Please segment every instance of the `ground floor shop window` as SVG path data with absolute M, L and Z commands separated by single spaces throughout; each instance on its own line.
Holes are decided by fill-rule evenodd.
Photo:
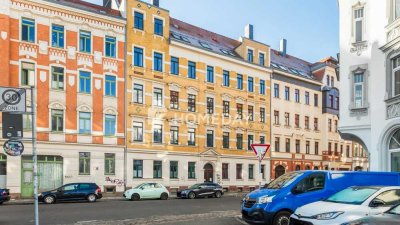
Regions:
M 143 178 L 143 160 L 134 160 L 133 171 L 133 178 Z
M 89 175 L 90 173 L 90 153 L 86 152 L 80 152 L 79 155 L 79 174 L 82 175 Z

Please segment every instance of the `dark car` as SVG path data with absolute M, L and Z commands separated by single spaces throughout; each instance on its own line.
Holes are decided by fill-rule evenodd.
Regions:
M 9 189 L 0 189 L 0 204 L 2 204 L 2 203 L 10 200 L 10 198 Z
M 396 225 L 400 224 L 400 205 L 397 205 L 386 212 L 382 214 L 374 216 L 364 218 L 347 223 L 341 224 L 344 225 Z
M 43 192 L 39 194 L 39 201 L 47 204 L 51 204 L 56 202 L 67 201 L 78 201 L 85 200 L 89 202 L 94 202 L 98 199 L 102 199 L 102 195 L 100 187 L 94 183 L 73 183 L 67 184 L 61 187 L 51 191 Z
M 201 184 L 196 184 L 192 186 L 187 189 L 181 190 L 177 192 L 177 197 L 182 198 L 186 198 L 193 199 L 199 197 L 214 197 L 219 198 L 223 195 L 223 191 L 222 187 L 218 184 L 214 183 L 199 183 Z

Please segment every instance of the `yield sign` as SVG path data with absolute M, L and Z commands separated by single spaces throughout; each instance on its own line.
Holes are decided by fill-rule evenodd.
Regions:
M 261 162 L 263 159 L 268 150 L 269 150 L 270 146 L 269 144 L 251 144 L 251 147 L 256 155 L 259 161 Z

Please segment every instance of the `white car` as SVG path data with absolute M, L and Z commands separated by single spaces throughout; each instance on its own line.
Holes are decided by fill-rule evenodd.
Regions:
M 384 212 L 388 210 L 393 206 L 400 203 L 400 186 L 383 187 L 381 186 L 358 186 L 347 188 L 333 195 L 324 201 L 320 201 L 305 205 L 306 206 L 299 207 L 291 217 L 290 225 L 302 225 L 306 224 L 321 225 L 339 225 L 368 216 L 376 215 Z

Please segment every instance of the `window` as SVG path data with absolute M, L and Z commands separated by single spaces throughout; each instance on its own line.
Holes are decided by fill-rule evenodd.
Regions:
M 51 85 L 52 89 L 59 90 L 64 90 L 64 68 L 60 67 L 53 67 L 51 68 L 52 74 L 52 81 Z
M 179 75 L 179 58 L 175 57 L 171 57 L 171 74 L 178 75 Z
M 254 81 L 253 77 L 248 77 L 248 91 L 250 92 L 254 92 L 254 84 L 253 79 Z
M 195 112 L 196 110 L 196 96 L 191 94 L 189 94 L 188 97 L 188 111 L 191 112 Z
M 138 47 L 134 47 L 134 66 L 141 67 L 145 66 L 144 65 L 143 54 L 143 49 Z
M 310 93 L 306 91 L 305 94 L 305 104 L 308 105 L 310 104 Z
M 318 118 L 314 118 L 314 130 L 317 131 L 319 130 L 318 125 Z
M 331 132 L 332 132 L 332 119 L 328 119 L 328 131 Z
M 339 106 L 340 102 L 339 101 L 339 97 L 336 97 L 335 100 L 335 109 L 338 110 L 339 110 Z
M 382 206 L 383 207 L 390 207 L 396 205 L 400 203 L 400 192 L 397 188 L 397 190 L 389 190 L 382 193 L 377 196 L 374 200 L 379 200 L 384 203 Z
M 157 35 L 163 36 L 163 20 L 156 18 L 154 20 L 154 33 Z
M 318 94 L 314 94 L 314 106 L 317 107 L 318 107 Z
M 253 121 L 254 119 L 254 107 L 249 105 L 248 108 L 248 117 L 249 121 Z
M 230 76 L 229 71 L 224 70 L 223 73 L 223 86 L 229 87 L 230 83 Z
M 139 84 L 134 84 L 134 88 L 133 95 L 134 101 L 133 99 L 134 103 L 144 104 L 143 103 L 143 85 Z
M 346 157 L 349 158 L 350 156 L 350 146 L 346 146 Z
M 309 124 L 309 117 L 307 116 L 305 116 L 305 129 L 309 130 L 310 129 Z
M 335 143 L 334 146 L 334 150 L 336 155 L 338 152 L 338 143 Z
M 259 53 L 259 65 L 264 66 L 265 64 L 265 54 L 263 53 Z
M 260 121 L 261 123 L 265 123 L 265 108 L 261 107 L 260 108 Z
M 274 123 L 275 125 L 279 125 L 280 123 L 280 122 L 279 119 L 280 121 L 279 116 L 279 111 L 274 111 Z
M 252 49 L 248 49 L 248 62 L 251 62 L 252 64 L 254 56 L 253 55 L 253 50 Z
M 237 149 L 241 149 L 239 150 L 243 149 L 243 134 L 237 134 L 236 137 Z
M 195 146 L 196 142 L 196 140 L 195 142 L 196 138 L 195 129 L 193 128 L 189 128 L 188 131 L 188 145 L 193 146 Z
M 162 161 L 153 161 L 153 178 L 162 178 Z
M 90 134 L 91 132 L 91 113 L 85 112 L 79 112 L 79 134 Z
M 229 132 L 223 132 L 223 148 L 228 149 L 229 149 Z
M 111 153 L 105 153 L 104 170 L 105 175 L 115 175 L 115 154 Z
M 90 72 L 80 71 L 79 74 L 79 91 L 80 93 L 89 94 L 91 93 L 91 74 Z
M 170 161 L 170 179 L 178 179 L 178 161 Z
M 56 132 L 61 132 L 63 131 L 64 123 L 64 114 L 63 110 L 56 110 L 52 109 L 51 112 L 51 131 Z
M 222 179 L 229 179 L 229 164 L 225 163 L 222 163 Z
M 106 36 L 105 39 L 105 56 L 108 57 L 115 58 L 116 56 L 116 38 L 114 37 Z
M 330 103 L 329 107 L 333 109 L 334 109 L 334 99 L 333 95 L 329 95 L 329 105 Z
M 189 61 L 188 64 L 188 77 L 192 79 L 196 79 L 196 63 L 194 62 Z
M 358 73 L 354 74 L 354 103 L 356 108 L 364 107 L 363 106 L 363 102 L 364 96 L 363 98 L 364 92 L 364 74 L 362 73 Z
M 156 124 L 155 124 L 153 128 L 153 142 L 156 143 L 162 143 L 163 139 L 163 134 L 162 125 Z
M 260 94 L 265 95 L 265 81 L 264 80 L 260 80 Z
M 52 27 L 52 47 L 59 48 L 64 48 L 64 26 L 58 25 L 53 24 Z
M 280 138 L 279 137 L 275 137 L 275 152 L 279 152 L 280 150 Z
M 310 154 L 310 141 L 306 141 L 306 154 Z
M 355 42 L 359 42 L 363 41 L 363 28 L 364 8 L 359 8 L 354 10 L 354 28 Z
M 314 154 L 317 155 L 319 154 L 319 142 L 315 142 L 314 150 Z
M 22 22 L 21 27 L 22 25 L 21 32 L 21 40 L 24 41 L 30 42 L 34 43 L 35 41 L 35 20 L 24 18 L 22 18 Z
M 214 147 L 214 131 L 212 130 L 207 130 L 207 147 Z
M 134 12 L 134 27 L 137 29 L 143 30 L 144 28 L 144 17 L 142 13 L 138 12 Z
M 331 76 L 327 75 L 326 80 L 326 85 L 329 86 L 330 86 L 330 77 Z
M 213 114 L 214 112 L 214 98 L 211 97 L 207 97 L 207 113 L 209 114 Z
M 143 123 L 141 122 L 133 122 L 133 141 L 136 142 L 143 142 Z
M 34 84 L 35 66 L 33 63 L 29 63 L 23 62 L 21 64 L 21 85 L 32 85 Z
M 331 76 L 331 87 L 334 87 L 334 78 L 335 77 Z
M 248 167 L 248 179 L 250 180 L 254 179 L 254 164 L 249 164 Z
M 393 66 L 393 71 L 392 75 L 393 83 L 393 96 L 397 96 L 400 95 L 400 57 L 398 57 L 392 60 Z M 400 3 L 395 3 L 398 4 L 400 5 Z M 361 83 L 362 83 L 362 81 L 358 82 Z
M 325 174 L 321 173 L 313 173 L 299 182 L 294 188 L 294 192 L 297 193 L 307 193 L 324 189 L 325 179 Z
M 295 102 L 298 103 L 300 102 L 300 93 L 299 89 L 295 89 Z
M 335 122 L 335 131 L 337 134 L 338 130 L 338 120 L 333 121 Z
M 207 66 L 207 82 L 212 83 L 214 83 L 214 67 L 211 66 Z
M 296 140 L 296 146 L 295 144 L 296 152 L 296 153 L 300 153 L 300 140 Z
M 179 142 L 179 128 L 175 126 L 171 126 L 173 127 L 170 127 L 170 143 L 173 144 L 178 144 Z
M 163 55 L 160 53 L 154 52 L 154 60 L 153 64 L 154 62 L 153 69 L 156 71 L 163 72 Z
M 194 162 L 188 162 L 188 179 L 196 179 L 196 171 L 195 173 L 196 163 Z
M 242 164 L 236 164 L 236 179 L 241 180 L 242 178 Z
M 332 143 L 329 142 L 328 145 L 328 154 L 331 155 L 332 155 Z
M 290 114 L 286 112 L 285 115 L 285 126 L 290 126 Z
M 91 53 L 91 32 L 85 31 L 80 31 L 79 44 L 79 46 L 80 52 L 87 53 Z
M 90 173 L 90 153 L 88 152 L 80 152 L 79 155 L 79 175 L 89 175 Z
M 279 98 L 279 84 L 274 84 L 274 96 L 275 98 Z
M 394 0 L 394 19 L 396 19 L 400 17 L 400 0 Z
M 290 151 L 291 146 L 290 139 L 288 138 L 286 138 L 285 149 L 288 154 Z
M 237 111 L 238 119 L 243 119 L 243 104 L 241 104 L 237 103 Z
M 175 91 L 170 91 L 170 108 L 173 109 L 179 109 L 179 92 Z
M 23 124 L 23 128 L 24 132 L 26 130 L 32 130 L 32 115 L 24 114 L 22 115 L 23 121 L 22 120 Z
M 299 114 L 295 114 L 295 127 L 298 128 L 300 127 L 300 115 Z
M 163 105 L 163 95 L 162 97 L 163 93 L 162 94 L 163 90 L 159 88 L 154 88 L 153 93 L 153 106 L 162 107 Z
M 115 76 L 107 75 L 105 77 L 105 96 L 116 97 L 116 78 Z
M 260 136 L 260 144 L 265 144 L 265 136 Z
M 248 135 L 248 150 L 252 150 L 251 146 L 254 142 L 254 135 Z
M 115 136 L 116 132 L 116 116 L 114 115 L 105 115 L 105 136 Z
M 223 113 L 224 117 L 229 117 L 230 106 L 230 102 L 228 101 L 223 101 Z
M 133 168 L 133 178 L 143 178 L 143 160 L 134 160 L 133 165 L 134 163 Z
M 289 87 L 285 87 L 285 100 L 289 101 L 290 99 L 290 91 Z
M 243 90 L 243 76 L 241 74 L 237 74 L 237 89 L 242 90 Z
M 343 145 L 340 145 L 340 156 L 343 156 Z

